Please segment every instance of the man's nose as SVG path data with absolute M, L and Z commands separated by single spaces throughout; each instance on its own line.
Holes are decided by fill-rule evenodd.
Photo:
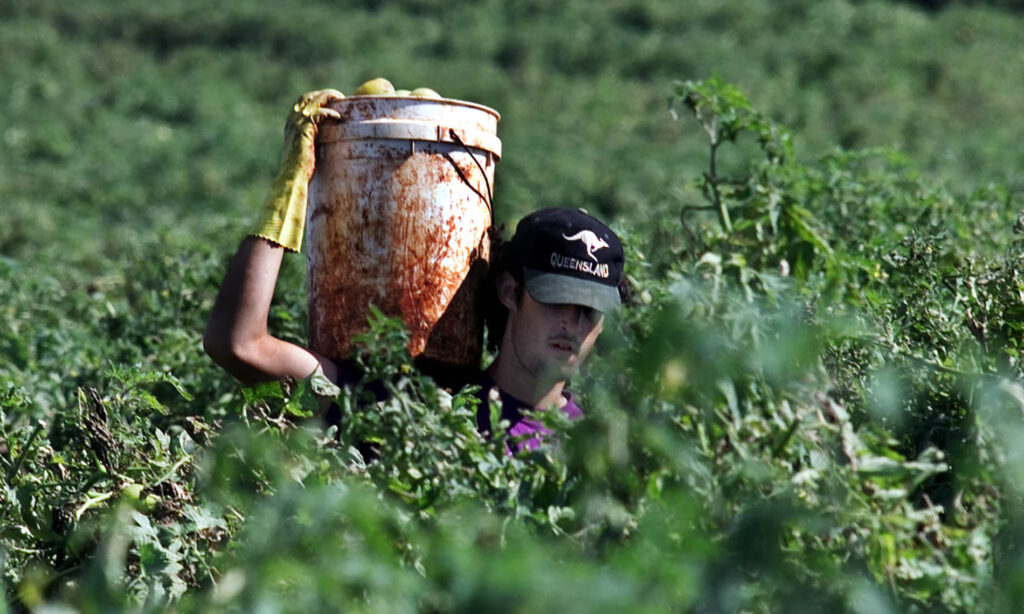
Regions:
M 580 306 L 574 305 L 562 305 L 561 318 L 562 329 L 568 332 L 574 332 L 582 327 L 584 318 L 584 311 Z

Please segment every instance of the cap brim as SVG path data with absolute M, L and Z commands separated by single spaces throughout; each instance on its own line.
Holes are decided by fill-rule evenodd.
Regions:
M 559 304 L 573 304 L 587 306 L 602 312 L 611 312 L 620 306 L 620 296 L 617 288 L 575 277 L 553 273 L 541 272 L 526 268 L 524 272 L 524 284 L 531 297 L 540 303 Z

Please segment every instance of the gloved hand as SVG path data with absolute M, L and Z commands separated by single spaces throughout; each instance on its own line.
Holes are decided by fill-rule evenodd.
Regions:
M 258 224 L 251 235 L 261 237 L 294 252 L 300 251 L 303 237 L 307 203 L 308 185 L 315 169 L 315 153 L 314 144 L 319 124 L 327 118 L 340 119 L 340 113 L 324 106 L 345 96 L 333 88 L 309 92 L 300 97 L 294 105 L 285 125 L 282 159 L 278 174 L 269 191 L 262 208 Z

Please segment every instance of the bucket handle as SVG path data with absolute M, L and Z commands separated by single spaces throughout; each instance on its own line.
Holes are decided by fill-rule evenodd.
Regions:
M 449 133 L 450 138 L 460 146 L 470 157 L 478 167 L 484 180 L 487 191 L 486 197 L 474 186 L 470 183 L 460 167 L 455 162 L 448 153 L 444 154 L 456 170 L 463 182 L 473 190 L 485 203 L 488 207 L 489 212 L 491 216 L 491 221 L 493 226 L 493 191 L 484 168 L 476 157 L 469 149 L 458 135 L 455 130 L 450 128 Z

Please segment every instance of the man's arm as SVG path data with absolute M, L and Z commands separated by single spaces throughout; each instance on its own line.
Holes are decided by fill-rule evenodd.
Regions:
M 250 236 L 242 241 L 230 263 L 220 289 L 203 338 L 204 348 L 214 361 L 243 383 L 248 384 L 291 377 L 299 380 L 309 376 L 320 365 L 331 380 L 335 379 L 334 364 L 305 348 L 272 336 L 267 329 L 267 321 L 273 294 L 285 249 L 266 240 Z
M 204 335 L 204 348 L 213 360 L 245 384 L 288 378 L 308 378 L 320 365 L 327 377 L 336 382 L 337 375 L 334 363 L 304 348 L 272 336 L 267 329 L 267 319 L 284 252 L 300 250 L 305 222 L 308 184 L 315 167 L 314 145 L 319 123 L 340 118 L 339 113 L 326 105 L 345 97 L 341 92 L 329 89 L 307 92 L 296 101 L 285 123 L 283 152 L 279 172 L 268 193 L 256 228 L 239 246 L 229 265 Z

